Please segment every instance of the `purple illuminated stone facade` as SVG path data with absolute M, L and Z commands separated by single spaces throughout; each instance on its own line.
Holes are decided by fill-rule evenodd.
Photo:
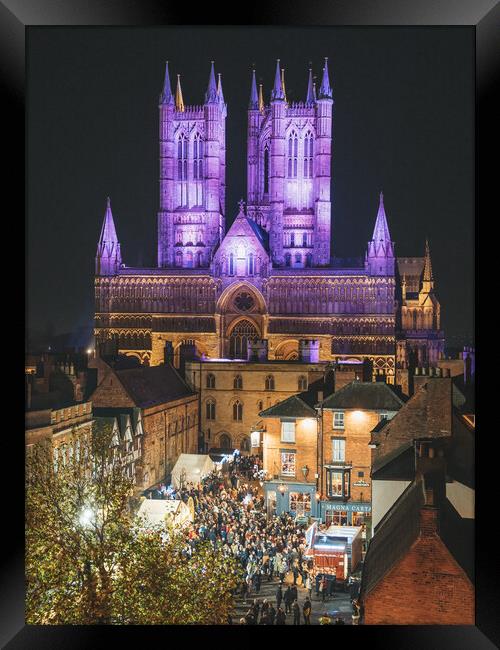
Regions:
M 371 359 L 375 374 L 384 374 L 389 382 L 395 382 L 398 368 L 406 369 L 414 352 L 423 363 L 436 364 L 443 351 L 444 343 L 428 248 L 425 258 L 395 258 L 382 192 L 372 238 L 363 258 L 348 261 L 331 255 L 331 163 L 333 96 L 326 58 L 318 93 L 310 70 L 304 102 L 290 102 L 286 94 L 284 74 L 278 62 L 268 105 L 252 73 L 248 111 L 247 202 L 240 201 L 238 212 L 229 230 L 225 233 L 225 124 L 227 113 L 220 74 L 217 83 L 213 62 L 203 106 L 185 106 L 179 76 L 174 96 L 167 63 L 159 105 L 160 141 L 160 197 L 158 217 L 158 264 L 156 268 L 132 268 L 123 264 L 109 200 L 96 256 L 95 307 L 95 333 L 97 342 L 114 339 L 119 350 L 152 365 L 163 362 L 166 343 L 178 351 L 182 343 L 194 343 L 199 353 L 213 359 L 240 356 L 252 340 L 267 339 L 269 359 L 294 359 L 307 342 L 319 346 L 319 360 Z

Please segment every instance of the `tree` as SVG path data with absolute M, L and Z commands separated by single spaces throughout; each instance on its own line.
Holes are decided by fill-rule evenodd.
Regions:
M 27 457 L 26 486 L 26 539 L 27 623 L 32 624 L 80 624 L 107 623 L 130 624 L 209 624 L 224 623 L 233 604 L 231 592 L 238 582 L 240 569 L 234 557 L 225 557 L 221 549 L 200 541 L 191 557 L 186 554 L 186 536 L 165 528 L 145 532 L 135 524 L 130 507 L 133 482 L 125 476 L 119 456 L 113 458 L 110 448 L 109 432 L 93 438 L 91 449 L 80 445 L 80 455 L 67 453 L 55 463 L 50 442 L 35 445 Z

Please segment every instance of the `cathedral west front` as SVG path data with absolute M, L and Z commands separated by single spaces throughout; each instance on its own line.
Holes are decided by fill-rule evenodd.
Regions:
M 423 257 L 397 258 L 389 230 L 382 192 L 379 197 L 372 238 L 367 244 L 364 258 L 354 262 L 333 255 L 331 248 L 331 183 L 333 95 L 326 58 L 318 90 L 310 69 L 304 101 L 289 101 L 279 60 L 268 104 L 252 74 L 248 112 L 247 160 L 247 197 L 235 209 L 236 215 L 230 227 L 226 229 L 226 107 L 220 74 L 216 80 L 213 62 L 203 105 L 185 106 L 179 77 L 174 95 L 167 64 L 163 89 L 159 101 L 160 186 L 158 220 L 158 259 L 156 268 L 131 268 L 122 259 L 109 198 L 96 254 L 95 301 L 95 329 L 96 345 L 112 341 L 120 353 L 137 357 L 144 364 L 155 365 L 164 362 L 166 344 L 177 353 L 184 342 L 194 344 L 199 356 L 212 359 L 246 359 L 248 342 L 265 340 L 269 360 L 296 360 L 304 340 L 319 348 L 319 360 L 371 360 L 374 376 L 382 374 L 389 383 L 397 382 L 397 371 L 413 365 L 435 365 L 444 352 L 444 335 L 440 328 L 440 306 L 436 296 L 428 243 Z

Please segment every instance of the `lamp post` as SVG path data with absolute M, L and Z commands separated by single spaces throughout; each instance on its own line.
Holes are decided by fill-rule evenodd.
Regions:
M 305 482 L 307 482 L 307 477 L 309 473 L 309 469 L 307 465 L 307 463 L 305 466 L 301 468 L 301 470 L 303 474 Z

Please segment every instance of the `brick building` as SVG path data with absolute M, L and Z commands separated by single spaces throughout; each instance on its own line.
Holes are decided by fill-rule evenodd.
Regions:
M 467 573 L 442 539 L 443 533 L 440 521 L 440 510 L 435 504 L 433 490 L 427 490 L 425 481 L 420 477 L 411 484 L 385 516 L 370 543 L 364 564 L 360 594 L 364 624 L 385 625 L 474 625 L 474 587 Z
M 328 524 L 360 525 L 364 523 L 370 528 L 371 504 L 371 482 L 370 477 L 372 453 L 369 447 L 372 429 L 383 419 L 392 418 L 404 403 L 393 389 L 384 383 L 354 381 L 334 393 L 320 380 L 311 385 L 309 390 L 288 398 L 260 413 L 266 424 L 263 436 L 263 467 L 273 479 L 264 485 L 269 509 L 297 511 L 293 503 L 301 500 L 300 510 L 305 514 L 319 517 Z M 296 493 L 303 494 L 300 500 Z
M 368 548 L 363 571 L 361 595 L 364 606 L 364 621 L 368 624 L 474 624 L 474 519 L 475 491 L 474 468 L 475 436 L 474 427 L 460 411 L 457 405 L 457 391 L 451 377 L 430 376 L 419 373 L 415 394 L 392 419 L 373 433 L 371 443 L 375 457 L 372 470 L 374 535 Z
M 99 383 L 92 396 L 95 413 L 108 413 L 108 409 L 112 409 L 115 414 L 125 415 L 135 408 L 140 410 L 143 431 L 142 464 L 141 476 L 143 489 L 156 485 L 168 476 L 180 453 L 198 453 L 198 396 L 186 383 L 175 369 L 169 364 L 164 364 L 153 367 L 140 367 L 119 369 L 100 360 Z

